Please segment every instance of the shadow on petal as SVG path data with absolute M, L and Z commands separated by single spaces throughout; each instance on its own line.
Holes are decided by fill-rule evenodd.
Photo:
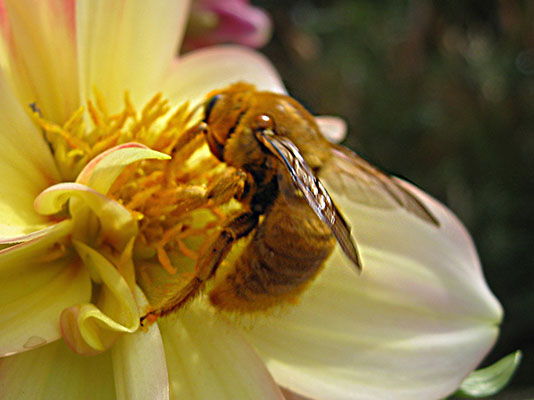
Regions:
M 167 360 L 172 399 L 187 399 L 191 398 L 228 400 L 241 399 L 284 399 L 278 387 L 255 352 L 232 326 L 212 312 L 205 309 L 198 301 L 190 305 L 185 311 L 159 320 Z
M 59 317 L 63 309 L 80 302 L 88 301 L 91 296 L 91 282 L 87 269 L 82 266 L 80 261 L 63 247 L 62 241 L 72 228 L 72 222 L 67 220 L 54 226 L 53 230 L 46 235 L 0 251 L 0 324 L 3 328 L 0 332 L 0 355 L 7 355 L 28 350 L 60 338 Z
M 0 398 L 7 400 L 33 400 L 38 399 L 75 400 L 115 400 L 115 390 L 110 352 L 93 357 L 81 357 L 73 352 L 61 341 L 53 343 L 31 351 L 9 357 L 0 360 Z

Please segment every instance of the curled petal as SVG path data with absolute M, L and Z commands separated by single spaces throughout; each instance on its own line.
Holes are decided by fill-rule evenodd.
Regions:
M 154 89 L 174 58 L 185 27 L 185 21 L 188 15 L 189 1 L 151 1 L 139 0 L 115 2 L 111 1 L 78 0 L 76 4 L 77 39 L 80 68 L 80 87 L 82 99 L 88 99 L 94 88 L 98 89 L 105 99 L 110 112 L 117 112 L 123 106 L 123 95 L 126 89 L 130 91 L 136 104 L 143 104 L 152 96 Z
M 72 221 L 65 221 L 56 225 L 54 230 L 47 235 L 0 251 L 0 324 L 3 328 L 0 332 L 0 357 L 32 349 L 60 338 L 59 317 L 63 309 L 79 302 L 89 301 L 91 294 L 91 282 L 86 269 L 63 249 L 61 241 L 72 229 Z
M 91 272 L 94 280 L 102 283 L 101 291 L 96 301 L 96 306 L 92 304 L 81 304 L 71 307 L 63 312 L 61 316 L 61 325 L 63 337 L 69 346 L 82 354 L 90 354 L 94 351 L 103 351 L 109 348 L 117 339 L 120 333 L 130 333 L 136 331 L 139 326 L 139 314 L 137 304 L 127 283 L 114 266 L 104 256 L 81 242 L 75 241 L 73 243 L 84 263 Z
M 159 328 L 157 324 L 153 324 L 146 330 L 141 330 L 129 335 L 121 335 L 117 342 L 112 348 L 112 356 L 116 390 L 118 400 L 142 400 L 146 399 L 161 400 L 169 400 L 169 382 L 164 350 Z M 141 309 L 148 307 L 146 299 L 140 289 L 136 287 L 135 292 L 136 301 Z
M 10 29 L 9 38 L 9 54 L 10 68 L 16 85 L 20 103 L 26 105 L 35 102 L 45 117 L 62 124 L 73 111 L 79 107 L 78 72 L 76 57 L 76 44 L 74 20 L 74 1 L 68 0 L 52 0 L 36 2 L 29 0 L 5 0 Z
M 76 197 L 79 201 L 70 205 L 70 211 L 78 229 L 85 229 L 88 224 L 86 221 L 79 221 L 85 216 L 84 207 L 88 207 L 99 219 L 101 226 L 102 236 L 117 249 L 122 249 L 131 238 L 137 234 L 137 226 L 136 222 L 132 217 L 129 211 L 117 202 L 86 186 L 76 183 L 61 183 L 48 188 L 40 194 L 35 200 L 34 205 L 37 212 L 46 215 L 51 215 L 60 212 L 69 199 Z
M 106 194 L 115 180 L 126 166 L 134 162 L 146 159 L 169 159 L 170 156 L 150 149 L 142 144 L 134 143 L 128 143 L 117 146 L 102 153 L 89 162 L 77 177 L 76 182 L 87 186 L 103 194 Z
M 195 103 L 203 99 L 209 91 L 222 88 L 238 81 L 244 81 L 256 85 L 257 89 L 285 93 L 285 89 L 275 69 L 265 57 L 259 53 L 244 47 L 227 45 L 202 49 L 185 55 L 176 62 L 168 78 L 164 82 L 161 87 L 165 88 L 165 96 L 178 104 L 188 101 Z
M 177 399 L 264 399 L 283 399 L 278 387 L 253 350 L 230 324 L 216 317 L 213 313 L 201 308 L 197 303 L 192 303 L 184 314 L 169 317 L 159 321 L 167 360 L 171 390 L 171 397 Z
M 357 392 L 360 399 L 379 399 L 383 398 L 412 399 L 417 398 L 436 399 L 445 397 L 454 391 L 469 372 L 474 369 L 495 342 L 502 313 L 501 307 L 485 284 L 472 243 L 464 228 L 452 214 L 436 201 L 417 190 L 418 195 L 442 224 L 437 228 L 402 211 L 380 211 L 353 204 L 341 195 L 336 197 L 337 204 L 352 224 L 362 257 L 364 269 L 360 278 L 354 274 L 348 262 L 338 250 L 328 262 L 325 270 L 303 296 L 298 306 L 287 310 L 275 318 L 258 319 L 253 329 L 245 331 L 246 336 L 257 347 L 277 381 L 293 391 L 312 398 L 331 399 L 351 399 Z
M 109 352 L 92 357 L 81 357 L 70 350 L 62 341 L 58 341 L 31 351 L 5 358 L 0 361 L 0 398 L 4 399 L 23 400 L 48 399 L 61 400 L 73 399 L 80 400 L 114 400 L 115 396 L 112 365 Z

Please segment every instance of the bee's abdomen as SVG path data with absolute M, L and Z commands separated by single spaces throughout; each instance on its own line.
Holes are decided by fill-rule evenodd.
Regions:
M 225 277 L 210 293 L 210 299 L 213 305 L 221 309 L 240 311 L 254 311 L 263 310 L 286 301 L 292 301 L 318 273 L 335 246 L 335 241 L 328 227 L 316 217 L 313 211 L 303 199 L 279 197 L 268 211 L 249 244 L 237 260 L 233 268 Z

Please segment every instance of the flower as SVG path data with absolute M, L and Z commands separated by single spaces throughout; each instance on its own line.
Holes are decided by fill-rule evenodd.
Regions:
M 271 22 L 267 13 L 260 8 L 251 6 L 247 0 L 228 0 L 224 1 L 210 0 L 195 0 L 192 4 L 191 16 L 184 45 L 188 48 L 195 48 L 224 43 L 235 43 L 256 48 L 262 47 L 269 40 L 271 33 Z
M 174 398 L 261 399 L 282 398 L 277 383 L 295 392 L 318 399 L 363 398 L 439 398 L 451 393 L 492 347 L 498 333 L 502 309 L 485 284 L 478 258 L 467 232 L 451 212 L 430 197 L 412 188 L 442 224 L 439 230 L 401 211 L 378 210 L 359 205 L 340 195 L 335 199 L 353 227 L 366 266 L 361 278 L 354 274 L 339 251 L 332 255 L 324 271 L 303 295 L 299 304 L 265 315 L 231 317 L 213 310 L 201 296 L 181 311 L 140 330 L 138 317 L 176 285 L 190 266 L 206 233 L 226 215 L 224 205 L 210 205 L 194 212 L 180 200 L 199 197 L 223 166 L 196 149 L 204 143 L 180 142 L 198 117 L 193 107 L 211 90 L 241 80 L 253 83 L 262 90 L 284 91 L 279 79 L 269 63 L 254 51 L 233 47 L 210 48 L 174 59 L 189 5 L 184 1 L 147 2 L 143 1 L 48 0 L 40 2 L 5 0 L 0 5 L 0 153 L 0 242 L 0 356 L 0 398 L 98 398 L 159 399 Z

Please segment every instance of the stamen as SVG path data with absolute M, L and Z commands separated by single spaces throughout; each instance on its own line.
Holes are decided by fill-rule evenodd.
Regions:
M 171 156 L 172 160 L 146 160 L 135 163 L 124 168 L 107 195 L 116 200 L 131 212 L 138 224 L 138 235 L 129 242 L 120 254 L 114 254 L 116 267 L 122 275 L 129 278 L 129 284 L 134 284 L 132 268 L 136 265 L 135 272 L 147 276 L 140 278 L 147 282 L 151 275 L 136 266 L 159 264 L 169 275 L 176 275 L 180 281 L 183 274 L 190 273 L 192 265 L 176 266 L 171 263 L 177 257 L 187 257 L 193 261 L 197 259 L 201 242 L 198 238 L 208 238 L 227 216 L 224 205 L 234 195 L 226 193 L 213 200 L 213 194 L 208 195 L 208 189 L 212 182 L 218 179 L 225 167 L 208 150 L 204 139 L 205 125 L 200 122 L 200 113 L 198 107 L 192 109 L 187 102 L 172 110 L 166 99 L 159 93 L 155 94 L 138 113 L 128 92 L 124 92 L 124 108 L 116 114 L 109 114 L 103 95 L 95 89 L 93 101 L 88 101 L 87 109 L 80 108 L 61 126 L 45 119 L 36 113 L 34 117 L 44 132 L 64 181 L 73 181 L 89 161 L 99 154 L 118 145 L 134 141 Z M 208 210 L 213 216 L 201 224 L 193 212 L 199 211 L 206 219 L 206 213 L 200 210 Z M 103 247 L 107 245 L 104 238 L 97 237 L 94 243 Z M 53 253 L 53 257 L 59 256 L 62 250 L 58 249 L 57 254 Z M 195 239 L 183 241 L 191 236 Z
M 198 253 L 194 251 L 189 248 L 180 240 L 176 240 L 179 249 L 183 254 L 192 259 L 195 260 L 198 258 Z
M 96 103 L 97 108 L 99 109 L 105 120 L 107 120 L 109 115 L 107 108 L 106 103 L 101 91 L 97 89 L 99 88 L 93 87 L 93 92 Z
M 104 120 L 102 119 L 100 114 L 97 108 L 96 108 L 91 100 L 89 100 L 88 103 L 88 111 L 90 115 L 92 121 L 96 127 L 101 127 L 105 126 Z
M 159 245 L 157 247 L 157 253 L 158 259 L 161 264 L 169 274 L 173 275 L 177 273 L 177 269 L 173 267 L 168 255 L 163 246 Z

